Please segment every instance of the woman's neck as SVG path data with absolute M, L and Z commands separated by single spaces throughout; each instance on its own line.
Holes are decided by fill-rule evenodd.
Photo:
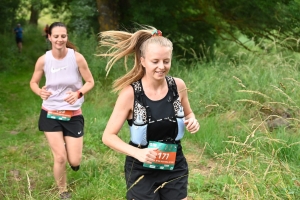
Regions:
M 165 96 L 168 91 L 168 86 L 166 80 L 164 79 L 156 81 L 157 80 L 150 80 L 145 77 L 143 78 L 142 79 L 142 86 L 145 93 L 147 97 L 153 100 L 161 99 L 161 98 Z
M 68 50 L 67 48 L 63 48 L 61 49 L 52 49 L 52 54 L 54 58 L 58 60 L 63 59 L 67 54 Z
M 150 78 L 145 76 L 142 78 L 142 82 L 144 86 L 150 89 L 155 90 L 163 88 L 166 84 L 167 84 L 165 79 L 158 80 L 150 79 L 148 79 Z

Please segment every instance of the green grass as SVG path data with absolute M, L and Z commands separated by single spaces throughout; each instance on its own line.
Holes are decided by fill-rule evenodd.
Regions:
M 300 199 L 299 157 L 300 153 L 299 140 L 299 93 L 300 79 L 298 56 L 283 49 L 274 53 L 258 52 L 248 52 L 232 44 L 225 44 L 216 49 L 216 59 L 214 63 L 207 63 L 197 60 L 190 65 L 175 59 L 172 64 L 171 75 L 182 78 L 188 87 L 191 106 L 201 124 L 201 130 L 196 134 L 186 134 L 183 140 L 183 149 L 190 165 L 189 188 L 189 199 L 201 200 L 230 199 Z M 36 59 L 45 52 L 44 39 L 36 28 L 26 27 L 27 32 L 23 35 L 26 40 L 22 54 L 18 54 L 15 46 L 4 45 L 0 50 L 5 56 L 0 57 L 0 83 L 1 87 L 0 104 L 0 125 L 0 199 L 9 200 L 37 199 L 48 200 L 57 199 L 57 194 L 52 173 L 52 155 L 43 133 L 38 131 L 37 122 L 42 100 L 29 89 L 29 83 Z M 87 95 L 82 109 L 85 119 L 85 131 L 82 167 L 77 173 L 67 168 L 69 189 L 73 191 L 73 199 L 113 199 L 125 199 L 126 188 L 123 171 L 124 155 L 114 152 L 102 143 L 101 138 L 118 94 L 110 93 L 112 81 L 123 74 L 125 70 L 121 62 L 111 70 L 109 76 L 105 78 L 105 60 L 95 56 L 97 43 L 96 37 L 85 38 L 70 34 L 71 40 L 79 47 L 79 51 L 85 56 L 96 82 L 95 88 Z M 280 127 L 273 130 L 268 129 L 268 123 L 278 117 L 283 117 L 283 111 L 289 113 L 289 127 Z M 126 141 L 130 140 L 126 122 L 118 135 Z M 0 35 L 0 40 L 12 45 L 14 41 L 10 36 Z

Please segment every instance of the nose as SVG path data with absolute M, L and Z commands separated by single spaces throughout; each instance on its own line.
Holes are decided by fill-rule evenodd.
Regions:
M 165 68 L 163 60 L 162 62 L 161 60 L 158 64 L 158 68 L 163 69 Z

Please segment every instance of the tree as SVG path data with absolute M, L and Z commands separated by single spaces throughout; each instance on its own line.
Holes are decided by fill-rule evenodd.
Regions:
M 38 23 L 39 13 L 40 13 L 38 8 L 36 8 L 38 7 L 32 4 L 30 7 L 31 14 L 30 15 L 29 23 L 32 24 L 37 25 Z
M 49 10 L 49 14 L 55 17 L 57 17 L 61 15 L 63 13 L 70 10 L 69 4 L 73 1 L 75 0 L 23 0 L 21 8 L 23 9 L 30 10 L 30 16 L 29 23 L 35 25 L 39 24 L 38 23 L 38 20 L 40 16 L 41 11 L 46 8 Z
M 98 17 L 99 27 L 100 25 L 99 31 L 115 30 L 118 29 L 119 25 L 119 10 L 118 8 L 120 1 L 116 0 L 96 0 L 97 4 L 97 9 L 99 14 Z

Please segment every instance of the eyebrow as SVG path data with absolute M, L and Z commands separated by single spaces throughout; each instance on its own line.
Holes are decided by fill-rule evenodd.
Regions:
M 159 59 L 153 58 L 155 59 L 149 59 L 152 60 L 161 60 Z M 168 58 L 167 59 L 163 59 L 164 61 L 168 60 L 172 60 Z

